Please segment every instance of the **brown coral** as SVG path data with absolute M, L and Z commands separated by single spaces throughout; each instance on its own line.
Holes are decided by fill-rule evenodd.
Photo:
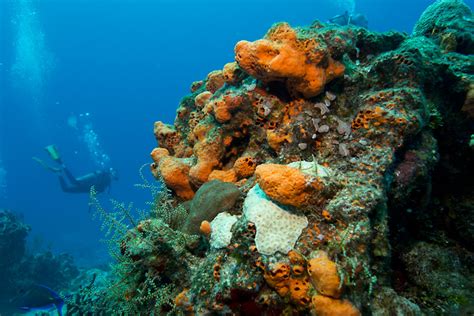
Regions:
M 298 39 L 296 31 L 287 24 L 283 23 L 278 25 L 269 31 L 265 39 L 259 40 L 254 42 L 242 41 L 238 42 L 235 48 L 236 60 L 240 67 L 253 76 L 265 82 L 278 81 L 286 81 L 288 90 L 297 94 L 302 94 L 305 98 L 313 97 L 322 92 L 326 83 L 343 74 L 345 69 L 342 64 L 332 59 L 327 50 L 322 49 L 321 45 L 313 40 L 311 41 Z
M 303 206 L 309 204 L 312 200 L 313 195 L 323 189 L 323 185 L 317 178 L 313 178 L 305 174 L 299 170 L 285 165 L 273 164 L 262 164 L 257 167 L 255 172 L 258 183 L 264 192 L 272 199 L 280 203 L 297 207 Z

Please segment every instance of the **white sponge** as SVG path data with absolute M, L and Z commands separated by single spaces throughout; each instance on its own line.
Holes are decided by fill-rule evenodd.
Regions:
M 226 212 L 221 212 L 216 216 L 210 224 L 211 226 L 211 234 L 210 243 L 211 247 L 219 249 L 220 248 L 225 248 L 230 244 L 232 236 L 232 232 L 231 231 L 232 227 L 238 219 L 238 216 L 232 215 Z

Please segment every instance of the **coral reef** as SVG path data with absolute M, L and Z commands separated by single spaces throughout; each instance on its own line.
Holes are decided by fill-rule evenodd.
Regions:
M 59 292 L 69 290 L 71 285 L 75 278 L 79 276 L 79 270 L 74 263 L 72 256 L 66 253 L 59 254 L 55 254 L 50 251 L 44 251 L 33 253 L 26 251 L 26 239 L 32 227 L 25 224 L 19 216 L 15 215 L 12 211 L 0 209 L 0 314 L 11 315 L 18 313 L 19 306 L 16 306 L 16 299 L 33 285 L 40 284 L 45 285 Z
M 152 173 L 171 191 L 167 197 L 154 204 L 153 217 L 141 221 L 121 237 L 119 258 L 120 282 L 114 288 L 115 297 L 128 313 L 158 313 L 268 315 L 353 315 L 432 314 L 439 307 L 451 313 L 461 312 L 472 303 L 472 271 L 468 263 L 472 258 L 472 228 L 462 218 L 472 219 L 473 157 L 469 143 L 474 124 L 471 111 L 474 70 L 472 66 L 472 32 L 474 25 L 472 13 L 461 0 L 438 0 L 426 10 L 411 35 L 392 32 L 381 34 L 353 26 L 342 27 L 316 22 L 306 27 L 292 27 L 285 23 L 275 24 L 262 39 L 253 42 L 241 41 L 235 47 L 235 60 L 192 85 L 190 94 L 181 100 L 173 126 L 157 122 L 154 129 L 159 146 L 152 151 Z M 180 221 L 168 219 L 184 213 L 187 219 Z
M 70 254 L 66 253 L 55 254 L 50 251 L 46 251 L 37 254 L 26 256 L 23 261 L 20 269 L 24 271 L 23 276 L 28 279 L 37 284 L 46 284 L 52 288 L 59 289 L 67 289 L 69 286 L 71 281 L 75 279 L 79 274 L 79 270 L 74 263 L 73 257 Z
M 8 210 L 0 209 L 0 282 L 2 285 L 0 288 L 0 297 L 7 297 L 17 285 L 14 277 L 11 276 L 16 273 L 16 269 L 20 265 L 21 261 L 25 255 L 26 245 L 26 238 L 31 228 L 20 220 L 15 214 Z
M 0 209 L 0 253 L 4 255 L 0 263 L 0 267 L 2 271 L 22 259 L 25 254 L 26 242 L 26 238 L 31 229 L 28 225 L 24 224 L 15 214 L 7 210 Z

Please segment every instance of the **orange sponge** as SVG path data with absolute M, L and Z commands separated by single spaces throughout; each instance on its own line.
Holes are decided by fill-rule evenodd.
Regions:
M 235 162 L 233 168 L 238 178 L 246 178 L 251 176 L 254 174 L 256 167 L 256 161 L 252 157 L 245 156 L 238 158 Z
M 206 90 L 214 94 L 215 92 L 223 86 L 225 82 L 224 77 L 221 70 L 217 70 L 209 73 L 207 77 L 206 86 Z
M 219 166 L 223 154 L 224 148 L 222 144 L 222 131 L 208 127 L 207 128 L 204 124 L 201 132 L 197 133 L 196 129 L 201 125 L 198 125 L 193 132 L 197 135 L 198 141 L 194 146 L 194 153 L 197 158 L 197 163 L 191 168 L 189 173 L 190 181 L 197 187 L 208 181 L 208 177 L 215 168 Z
M 255 173 L 257 178 L 257 181 L 262 190 L 272 199 L 283 204 L 298 207 L 306 205 L 310 203 L 311 199 L 315 192 L 322 190 L 323 186 L 321 182 L 315 178 L 310 179 L 310 177 L 306 175 L 298 169 L 290 167 L 286 165 L 272 164 L 264 164 L 257 166 Z
M 152 158 L 157 166 L 160 173 L 167 187 L 173 190 L 176 194 L 178 196 L 186 200 L 191 200 L 194 196 L 194 192 L 190 184 L 188 173 L 189 175 L 190 166 L 182 161 L 182 159 L 170 156 L 168 150 L 164 148 L 155 148 L 151 154 Z
M 258 40 L 254 42 L 242 41 L 238 42 L 235 47 L 236 60 L 240 67 L 251 75 L 265 82 L 276 81 L 285 81 L 287 85 L 288 90 L 297 94 L 301 94 L 307 98 L 316 96 L 323 91 L 325 84 L 337 77 L 342 76 L 345 69 L 344 65 L 332 59 L 324 45 L 313 40 L 303 39 L 298 39 L 296 31 L 286 23 L 282 23 L 277 25 L 268 32 L 265 39 Z
M 239 77 L 239 72 L 241 72 L 236 62 L 232 62 L 226 64 L 223 69 L 223 76 L 227 84 L 234 84 L 238 81 Z
M 341 294 L 341 290 L 340 286 L 341 284 L 337 269 L 335 262 L 331 261 L 328 256 L 324 251 L 318 251 L 315 257 L 309 260 L 307 267 L 308 273 L 310 275 L 311 281 L 318 293 L 336 298 L 339 298 Z
M 213 170 L 209 176 L 207 181 L 215 180 L 219 180 L 225 182 L 231 182 L 235 183 L 237 181 L 237 177 L 235 172 L 232 168 L 227 170 Z
M 312 299 L 312 309 L 314 313 L 318 316 L 357 316 L 361 315 L 358 309 L 352 305 L 349 301 L 345 300 L 340 300 L 331 298 L 321 295 L 314 295 Z
M 214 115 L 216 119 L 219 123 L 224 123 L 228 121 L 232 118 L 232 112 L 242 104 L 242 97 L 237 95 L 227 94 L 211 102 L 213 109 Z
M 283 263 L 279 263 L 271 270 L 265 270 L 264 277 L 269 286 L 273 288 L 282 297 L 287 295 L 289 291 L 290 267 L 288 264 Z

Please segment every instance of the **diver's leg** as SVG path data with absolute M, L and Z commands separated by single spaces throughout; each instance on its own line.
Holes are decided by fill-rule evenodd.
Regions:
M 76 186 L 80 184 L 79 182 L 72 174 L 66 166 L 63 166 L 63 170 L 67 178 L 71 183 L 72 184 Z
M 63 176 L 59 176 L 59 180 L 62 191 L 68 193 L 82 193 L 83 191 L 80 187 L 73 185 L 68 185 L 67 181 L 66 180 Z
M 66 182 L 66 181 L 63 176 L 60 176 L 58 177 L 62 191 L 66 192 L 70 192 L 71 190 L 71 189 Z

